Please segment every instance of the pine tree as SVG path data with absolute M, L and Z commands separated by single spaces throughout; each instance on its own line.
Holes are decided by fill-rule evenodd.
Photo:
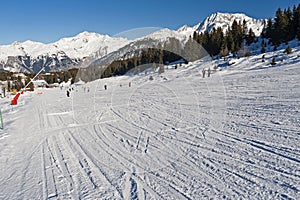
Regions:
M 7 90 L 10 91 L 11 91 L 11 84 L 10 80 L 7 80 Z
M 267 24 L 266 26 L 266 22 L 264 19 L 263 25 L 263 29 L 261 33 L 261 37 L 263 38 L 266 38 L 266 30 Z
M 230 30 L 229 29 L 227 33 L 226 36 L 227 34 L 226 41 L 228 49 L 231 53 L 234 53 L 235 47 L 234 39 L 233 38 L 232 31 Z
M 261 53 L 265 53 L 266 52 L 265 45 L 264 39 L 261 44 Z
M 287 18 L 288 23 L 287 28 L 287 38 L 286 38 L 287 40 L 285 41 L 289 41 L 295 38 L 296 34 L 295 29 L 294 31 L 293 19 L 294 21 L 293 14 L 290 7 L 288 7 L 287 11 L 286 9 L 284 13 L 286 20 Z
M 199 35 L 195 30 L 193 34 L 193 39 L 198 42 L 199 42 Z
M 242 28 L 241 24 L 239 22 L 238 24 L 236 20 L 234 20 L 232 25 L 231 30 L 233 38 L 234 44 L 234 52 L 237 52 L 240 48 L 242 44 L 243 39 Z
M 246 44 L 249 45 L 253 43 L 255 39 L 255 35 L 251 27 L 249 30 L 249 32 L 246 38 Z
M 224 60 L 225 58 L 229 53 L 228 47 L 226 42 L 225 39 L 222 43 L 222 45 L 220 53 L 223 58 L 224 56 Z
M 218 55 L 220 52 L 222 45 L 224 41 L 224 34 L 222 28 L 219 27 L 217 30 L 216 35 L 216 42 L 217 50 L 214 55 Z
M 300 2 L 299 4 L 295 11 L 294 12 L 294 26 L 297 38 L 300 40 Z
M 285 50 L 284 53 L 289 54 L 293 53 L 292 52 L 292 50 L 289 44 L 288 46 Z
M 282 43 L 284 42 L 286 43 L 291 40 L 297 37 L 299 40 L 300 38 L 300 4 L 298 4 L 297 8 L 296 5 L 292 9 L 289 7 L 283 11 L 279 8 L 278 8 L 276 12 L 276 16 L 273 23 L 271 19 L 269 19 L 267 25 L 262 33 L 262 37 L 271 39 L 268 41 L 274 45 L 274 46 L 278 46 Z
M 273 27 L 274 29 L 272 19 L 268 19 L 266 30 L 266 38 L 270 38 L 274 35 L 272 33 L 273 31 Z
M 274 45 L 278 45 L 282 43 L 283 42 L 287 41 L 287 34 L 288 24 L 288 20 L 284 14 L 283 14 L 281 9 L 279 8 L 276 13 L 276 16 L 274 26 L 274 33 L 272 38 L 272 42 Z
M 242 33 L 245 37 L 246 36 L 248 31 L 247 24 L 246 20 L 244 18 L 242 28 Z
M 22 77 L 20 76 L 19 75 L 16 82 L 17 84 L 17 90 L 20 91 L 23 87 L 24 89 L 24 84 L 22 80 Z
M 273 66 L 277 64 L 274 56 L 271 63 L 272 66 L 273 64 Z

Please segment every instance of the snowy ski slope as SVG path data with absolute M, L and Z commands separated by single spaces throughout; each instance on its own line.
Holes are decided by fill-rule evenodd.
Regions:
M 261 62 L 260 56 L 235 60 L 231 67 L 223 67 L 221 71 L 213 72 L 210 78 L 202 78 L 201 70 L 216 65 L 225 66 L 224 62 L 199 61 L 174 69 L 167 70 L 160 76 L 152 73 L 103 79 L 77 87 L 71 94 L 71 98 L 66 98 L 65 89 L 40 89 L 44 94 L 27 93 L 21 97 L 19 105 L 10 108 L 8 99 L 0 99 L 6 129 L 0 131 L 0 199 L 205 199 L 209 198 L 222 199 L 300 199 L 300 112 L 300 82 L 299 51 L 295 52 L 273 67 L 269 64 L 272 58 L 272 53 L 266 54 L 266 62 Z M 108 90 L 103 89 L 104 84 L 108 85 Z M 89 88 L 90 92 L 84 91 L 84 87 Z M 155 77 L 151 82 L 149 76 Z

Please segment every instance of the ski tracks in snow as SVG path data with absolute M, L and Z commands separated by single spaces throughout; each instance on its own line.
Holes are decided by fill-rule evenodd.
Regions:
M 94 97 L 97 101 L 92 111 L 90 101 L 85 101 L 86 96 L 77 94 L 78 107 L 72 110 L 72 100 L 66 98 L 64 93 L 58 89 L 48 90 L 41 96 L 34 96 L 26 109 L 30 110 L 29 114 L 20 109 L 22 122 L 28 126 L 17 126 L 13 120 L 8 126 L 9 130 L 13 130 L 17 133 L 0 139 L 1 145 L 5 148 L 0 155 L 5 164 L 0 167 L 8 173 L 1 178 L 1 198 L 16 199 L 191 199 L 204 199 L 212 197 L 219 199 L 253 198 L 260 199 L 299 198 L 300 183 L 299 120 L 299 106 L 296 101 L 300 96 L 298 78 L 300 71 L 294 66 L 287 66 L 293 70 L 280 71 L 280 68 L 249 72 L 245 74 L 233 73 L 224 76 L 224 84 L 226 95 L 226 103 L 216 98 L 224 94 L 217 89 L 213 79 L 205 79 L 193 74 L 188 74 L 191 85 L 184 87 L 180 84 L 184 81 L 184 76 L 177 76 L 171 81 L 146 82 L 143 86 L 121 87 L 113 83 L 109 88 L 119 87 L 113 91 L 96 90 Z M 287 84 L 293 92 L 286 91 Z M 134 77 L 139 84 L 139 77 Z M 275 87 L 273 82 L 280 83 Z M 183 73 L 191 73 L 187 70 Z

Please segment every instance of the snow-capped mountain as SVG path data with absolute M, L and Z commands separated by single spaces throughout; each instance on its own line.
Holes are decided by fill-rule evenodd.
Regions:
M 21 43 L 19 42 L 15 42 L 10 45 L 6 45 L 0 46 L 0 68 L 10 71 L 18 71 L 36 72 L 45 66 L 46 71 L 57 70 L 62 70 L 79 65 L 86 59 L 95 59 L 103 56 L 129 43 L 130 41 L 124 38 L 116 38 L 105 35 L 98 34 L 98 33 L 83 32 L 73 37 L 63 38 L 54 43 L 44 44 L 39 42 L 27 41 Z
M 255 19 L 247 16 L 244 14 L 238 14 L 220 13 L 218 12 L 208 17 L 202 22 L 192 27 L 185 25 L 178 29 L 179 30 L 162 29 L 143 37 L 130 42 L 130 43 L 115 51 L 109 54 L 94 61 L 91 65 L 107 65 L 116 60 L 122 60 L 139 56 L 141 55 L 141 50 L 147 48 L 162 46 L 168 44 L 171 40 L 171 38 L 176 40 L 180 42 L 181 46 L 182 49 L 192 34 L 196 31 L 201 32 L 210 31 L 214 28 L 222 27 L 225 32 L 232 24 L 235 20 L 239 23 L 243 23 L 244 19 L 246 21 L 248 29 L 252 29 L 254 33 L 258 36 L 260 35 L 264 27 L 264 20 Z M 174 42 L 174 40 L 171 41 Z
M 156 40 L 161 42 L 165 42 L 169 40 L 171 38 L 175 38 L 179 40 L 179 41 L 185 43 L 188 39 L 190 37 L 182 32 L 172 30 L 165 28 L 160 30 L 159 30 L 148 35 L 138 40 L 151 39 Z
M 73 37 L 62 38 L 56 42 L 47 44 L 31 41 L 19 42 L 15 42 L 10 45 L 4 45 L 0 46 L 0 70 L 4 70 L 16 72 L 36 72 L 44 67 L 46 71 L 60 71 L 76 67 L 87 67 L 96 60 L 106 60 L 104 63 L 110 62 L 116 59 L 125 59 L 140 55 L 141 49 L 160 44 L 165 44 L 172 38 L 176 38 L 183 46 L 188 40 L 194 31 L 202 32 L 206 31 L 210 31 L 214 28 L 222 27 L 225 32 L 234 20 L 241 23 L 246 20 L 248 29 L 252 28 L 253 32 L 258 36 L 263 30 L 265 20 L 254 19 L 243 14 L 220 13 L 218 12 L 208 17 L 202 22 L 192 27 L 185 25 L 177 30 L 162 29 L 143 37 L 132 40 L 124 38 L 111 37 L 107 35 L 102 35 L 97 33 L 83 32 Z
M 194 31 L 201 32 L 210 31 L 214 28 L 218 28 L 220 27 L 222 28 L 224 32 L 231 26 L 235 19 L 238 23 L 242 24 L 244 20 L 246 21 L 248 29 L 252 29 L 256 36 L 260 35 L 263 29 L 265 20 L 261 19 L 255 19 L 248 16 L 244 14 L 236 13 L 235 14 L 229 13 L 222 13 L 218 12 L 213 14 L 208 17 L 202 22 L 192 27 L 185 25 L 178 29 L 178 32 L 189 34 L 191 35 Z
M 186 33 L 168 29 L 164 28 L 154 32 L 150 34 L 140 38 L 138 38 L 126 45 L 120 48 L 119 49 L 108 54 L 91 63 L 91 67 L 96 65 L 100 66 L 104 66 L 109 64 L 115 60 L 124 60 L 130 58 L 141 56 L 141 53 L 143 49 L 153 48 L 157 48 L 160 46 L 166 50 L 172 51 L 173 53 L 174 49 L 169 49 L 167 48 L 168 44 L 173 43 L 172 45 L 176 45 L 174 43 L 175 40 L 177 45 L 179 44 L 181 46 L 178 48 L 183 48 L 185 43 L 188 41 L 190 35 L 187 35 Z M 177 53 L 179 52 L 174 52 L 175 53 L 179 54 Z
M 122 60 L 139 56 L 141 55 L 141 50 L 147 48 L 155 47 L 156 48 L 160 45 L 164 45 L 168 43 L 171 38 L 175 39 L 180 42 L 182 49 L 184 45 L 192 35 L 193 35 L 194 31 L 201 32 L 210 31 L 214 28 L 221 27 L 224 32 L 231 26 L 234 20 L 242 24 L 245 19 L 247 26 L 249 31 L 250 27 L 257 37 L 260 35 L 264 27 L 265 20 L 255 19 L 248 16 L 244 14 L 240 14 L 220 13 L 218 12 L 208 17 L 202 22 L 192 27 L 185 25 L 177 30 L 163 29 L 157 31 L 146 36 L 135 40 L 121 48 L 105 56 L 100 58 L 92 63 L 93 66 L 98 65 L 107 65 L 115 60 Z

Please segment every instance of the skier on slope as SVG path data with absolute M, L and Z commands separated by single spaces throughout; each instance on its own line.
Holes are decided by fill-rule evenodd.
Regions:
M 210 77 L 211 71 L 209 67 L 208 72 L 208 77 Z
M 107 85 L 105 83 L 104 88 L 106 91 L 107 89 Z
M 205 78 L 205 68 L 203 68 L 202 73 L 203 78 Z

